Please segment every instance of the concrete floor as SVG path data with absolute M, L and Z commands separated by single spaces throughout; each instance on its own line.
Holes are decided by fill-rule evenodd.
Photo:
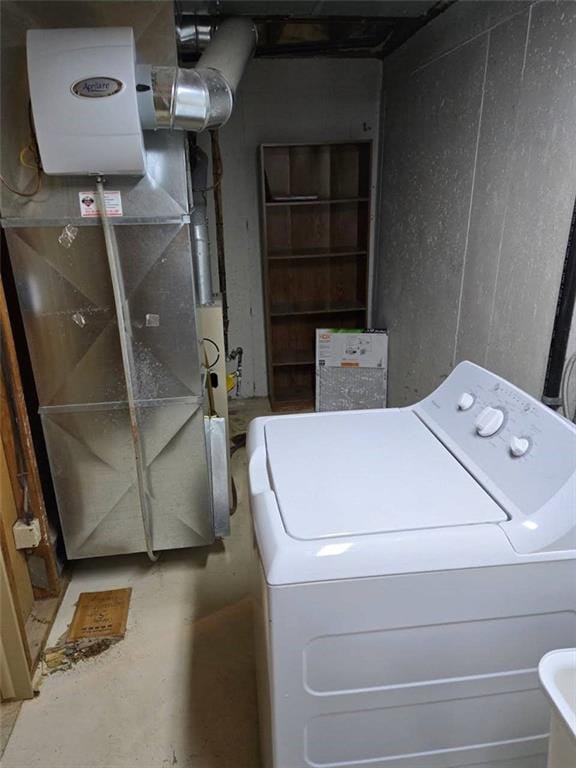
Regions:
M 231 464 L 238 492 L 238 508 L 232 519 L 232 536 L 211 548 L 165 552 L 156 564 L 150 564 L 143 555 L 78 561 L 48 644 L 54 644 L 70 623 L 79 593 L 130 586 L 133 590 L 126 636 L 121 642 L 98 657 L 79 663 L 74 669 L 44 677 L 38 698 L 24 703 L 2 759 L 2 768 L 219 768 L 258 768 L 259 762 L 250 591 L 255 561 L 247 495 L 245 449 L 236 451 Z M 231 434 L 243 433 L 252 417 L 268 411 L 267 400 L 235 401 L 231 417 Z

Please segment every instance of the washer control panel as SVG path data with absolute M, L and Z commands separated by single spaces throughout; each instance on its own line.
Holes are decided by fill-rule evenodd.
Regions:
M 414 406 L 414 411 L 511 517 L 524 528 L 519 537 L 530 531 L 533 538 L 546 539 L 545 527 L 573 528 L 576 538 L 576 426 L 510 383 L 478 366 L 465 362 L 457 366 L 446 380 L 428 397 Z

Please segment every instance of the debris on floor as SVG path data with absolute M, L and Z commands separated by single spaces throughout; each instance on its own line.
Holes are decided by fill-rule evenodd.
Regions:
M 44 657 L 44 662 L 46 669 L 49 674 L 59 671 L 64 671 L 73 667 L 76 663 L 98 655 L 109 648 L 114 644 L 118 642 L 121 638 L 107 638 L 103 639 L 91 639 L 79 641 L 64 641 L 62 645 L 54 646 L 45 650 Z
M 100 654 L 121 640 L 125 635 L 132 588 L 97 592 L 89 592 L 81 593 L 78 600 L 72 622 L 67 630 L 54 646 L 46 649 L 44 653 L 44 666 L 48 674 L 69 669 L 77 663 Z

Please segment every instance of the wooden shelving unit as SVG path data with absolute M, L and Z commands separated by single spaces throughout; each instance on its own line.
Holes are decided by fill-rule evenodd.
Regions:
M 292 145 L 261 145 L 262 220 L 264 293 L 267 331 L 267 354 L 270 397 L 273 409 L 283 409 L 290 405 L 312 405 L 314 398 L 315 332 L 320 327 L 364 328 L 366 322 L 367 284 L 369 246 L 371 142 Z

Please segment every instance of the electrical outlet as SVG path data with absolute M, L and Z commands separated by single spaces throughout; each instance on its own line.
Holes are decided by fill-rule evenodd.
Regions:
M 24 520 L 18 520 L 14 523 L 13 532 L 16 549 L 31 549 L 37 547 L 41 540 L 41 533 L 39 520 L 34 519 L 29 523 Z

